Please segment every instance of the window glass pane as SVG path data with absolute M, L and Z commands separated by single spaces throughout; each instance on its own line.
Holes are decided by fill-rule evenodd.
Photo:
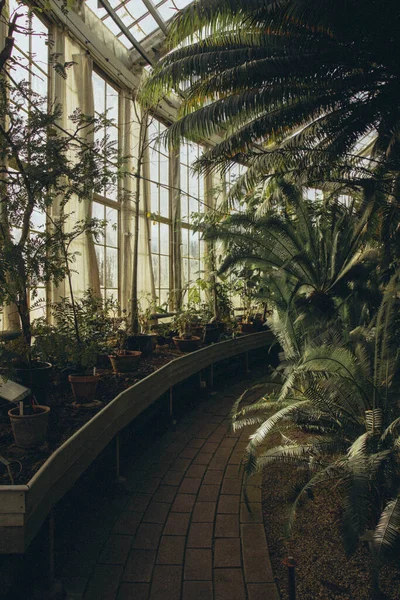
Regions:
M 152 254 L 152 263 L 154 278 L 156 288 L 159 288 L 159 255 L 157 254 Z
M 200 265 L 199 261 L 190 260 L 190 277 L 191 281 L 193 281 L 199 278 L 201 274 L 200 271 Z
M 105 215 L 104 206 L 101 204 L 93 201 L 92 206 L 92 218 L 94 218 L 103 221 L 105 220 Z M 98 233 L 96 236 L 96 241 L 101 244 L 104 240 L 104 228 L 102 228 L 104 227 L 98 228 Z
M 151 183 L 150 187 L 151 201 L 151 211 L 155 213 L 158 213 L 159 209 L 158 202 L 158 196 L 159 198 L 158 191 L 158 187 L 155 183 Z
M 116 125 L 118 125 L 119 105 L 119 96 L 118 91 L 108 84 L 107 83 L 106 90 L 106 100 L 107 114 L 107 118 L 112 119 Z
M 159 299 L 159 304 L 164 306 L 167 305 L 169 298 L 169 290 L 167 289 L 160 289 L 158 297 Z
M 169 283 L 169 257 L 167 256 L 160 255 L 160 287 L 167 288 Z
M 169 181 L 168 176 L 168 161 L 164 155 L 160 154 L 160 183 L 165 183 L 163 184 L 168 185 Z
M 158 235 L 159 233 L 159 227 L 158 223 L 153 221 L 151 225 L 151 252 L 158 253 L 159 249 Z
M 97 73 L 93 72 L 92 74 L 94 99 L 95 111 L 98 113 L 104 113 L 105 109 L 105 83 L 104 79 L 100 77 Z
M 168 255 L 169 253 L 169 225 L 168 225 L 164 223 L 160 223 L 159 225 L 160 229 L 160 253 Z
M 48 51 L 49 47 L 47 43 L 47 34 L 43 35 L 37 35 L 33 36 L 32 45 L 32 56 L 33 60 L 41 69 L 47 73 L 48 65 Z M 33 15 L 32 24 L 33 30 L 36 32 L 43 32 L 45 29 L 39 20 Z
M 99 271 L 100 285 L 104 287 L 104 248 L 103 246 L 95 245 L 95 249 L 98 266 Z
M 169 192 L 168 188 L 164 187 L 160 187 L 160 204 L 159 211 L 161 216 L 168 218 L 169 216 Z
M 189 165 L 192 165 L 196 159 L 197 159 L 199 154 L 198 147 L 198 146 L 193 144 L 189 144 L 188 149 L 188 161 Z
M 43 96 L 47 96 L 48 84 L 48 80 L 45 74 L 34 66 L 31 66 L 31 86 L 33 91 Z
M 116 288 L 118 285 L 118 253 L 117 249 L 107 247 L 106 256 L 106 288 Z
M 199 245 L 198 234 L 199 233 L 195 232 L 190 234 L 190 256 L 197 259 L 199 255 Z
M 187 257 L 189 252 L 188 241 L 188 237 L 189 231 L 185 228 L 183 228 L 182 231 L 182 256 L 186 257 L 186 255 Z
M 189 197 L 189 221 L 191 218 L 191 216 L 193 212 L 199 212 L 199 203 L 197 199 Z
M 112 246 L 117 247 L 118 243 L 118 210 L 107 207 L 106 210 L 106 218 L 107 222 L 106 229 L 106 242 L 107 246 Z
M 183 285 L 185 285 L 188 283 L 189 279 L 189 263 L 188 259 L 183 259 Z
M 191 176 L 189 180 L 189 194 L 197 198 L 198 198 L 199 187 L 198 184 L 198 178 L 194 176 Z
M 183 193 L 188 192 L 188 183 L 187 181 L 188 171 L 187 167 L 181 164 L 180 171 L 180 187 Z

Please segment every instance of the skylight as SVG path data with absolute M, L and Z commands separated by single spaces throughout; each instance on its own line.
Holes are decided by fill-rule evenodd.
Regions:
M 140 42 L 159 29 L 164 29 L 168 21 L 181 9 L 187 6 L 193 0 L 161 0 L 157 1 L 149 0 L 108 0 L 115 13 L 123 22 L 138 43 Z M 132 44 L 123 33 L 108 13 L 100 4 L 97 0 L 86 0 L 87 4 L 90 8 L 116 36 L 127 48 L 131 48 Z

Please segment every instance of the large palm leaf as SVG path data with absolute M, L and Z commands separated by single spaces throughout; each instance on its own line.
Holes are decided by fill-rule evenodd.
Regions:
M 300 172 L 314 164 L 338 164 L 352 154 L 360 156 L 358 144 L 367 134 L 376 133 L 376 139 L 372 148 L 377 164 L 387 164 L 397 174 L 399 169 L 399 66 L 394 57 L 399 54 L 400 44 L 397 33 L 400 15 L 398 2 L 391 0 L 382 4 L 372 0 L 361 3 L 354 0 L 331 3 L 314 0 L 250 0 L 199 0 L 180 12 L 172 24 L 169 42 L 171 48 L 184 44 L 166 55 L 145 85 L 143 96 L 158 101 L 160 96 L 184 84 L 186 89 L 181 118 L 168 132 L 166 137 L 176 142 L 182 135 L 199 138 L 221 133 L 224 139 L 200 158 L 199 167 L 208 170 L 218 167 L 224 168 L 234 159 L 241 158 L 248 161 L 258 180 L 282 169 L 282 152 L 286 153 L 285 162 L 290 163 L 290 156 Z

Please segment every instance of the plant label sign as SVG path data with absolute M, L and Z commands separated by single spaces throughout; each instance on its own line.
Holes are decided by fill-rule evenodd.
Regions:
M 5 380 L 0 376 L 0 398 L 1 398 L 11 403 L 21 402 L 23 399 L 30 395 L 31 391 L 27 388 L 11 380 L 3 381 Z

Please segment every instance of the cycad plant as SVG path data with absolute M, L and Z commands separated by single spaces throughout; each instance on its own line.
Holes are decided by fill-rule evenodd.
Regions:
M 307 480 L 293 504 L 288 524 L 289 532 L 293 523 L 298 505 L 321 483 L 334 480 L 340 482 L 345 495 L 345 509 L 343 519 L 344 540 L 349 552 L 354 550 L 361 536 L 372 529 L 372 547 L 376 556 L 382 557 L 398 543 L 400 532 L 400 468 L 400 414 L 397 377 L 399 358 L 394 332 L 393 322 L 398 306 L 399 274 L 392 278 L 385 291 L 382 302 L 375 318 L 368 328 L 359 328 L 352 332 L 350 343 L 345 344 L 336 330 L 327 331 L 312 340 L 310 336 L 300 338 L 298 325 L 289 329 L 280 317 L 271 322 L 271 326 L 278 334 L 287 351 L 286 360 L 281 367 L 282 385 L 277 395 L 263 398 L 250 405 L 244 405 L 246 394 L 236 402 L 233 411 L 233 425 L 235 429 L 250 424 L 258 424 L 257 429 L 250 437 L 246 458 L 247 474 L 275 463 L 289 463 L 296 465 L 307 473 Z M 271 432 L 285 432 L 282 445 L 262 452 L 262 447 Z M 306 441 L 297 442 L 295 430 L 307 433 Z
M 313 322 L 318 319 L 322 324 L 333 319 L 355 320 L 350 305 L 350 299 L 359 309 L 358 320 L 363 312 L 368 312 L 380 296 L 371 280 L 371 275 L 377 259 L 377 252 L 368 240 L 368 221 L 370 214 L 370 208 L 359 211 L 354 208 L 338 204 L 328 206 L 308 202 L 302 198 L 301 189 L 287 185 L 290 190 L 290 202 L 285 209 L 274 209 L 260 216 L 254 210 L 230 215 L 219 223 L 206 229 L 205 237 L 225 242 L 225 258 L 220 268 L 221 273 L 242 266 L 259 269 L 264 278 L 264 294 L 272 294 L 272 301 L 276 300 L 275 288 L 284 280 L 289 292 L 289 303 L 294 302 L 299 310 L 299 316 Z

